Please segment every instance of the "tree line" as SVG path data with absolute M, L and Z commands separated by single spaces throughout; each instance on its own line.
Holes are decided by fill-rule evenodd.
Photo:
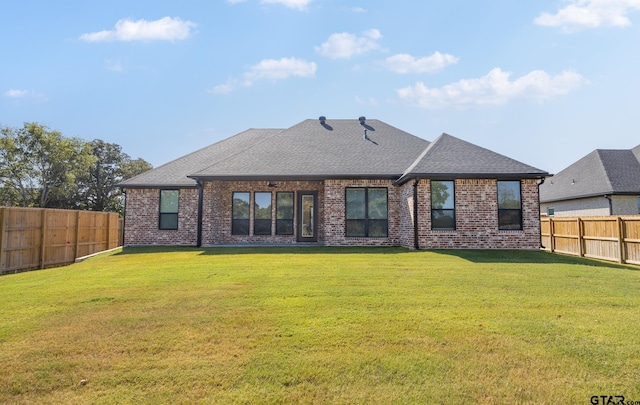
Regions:
M 123 214 L 124 206 L 122 192 L 116 185 L 120 182 L 151 169 L 152 165 L 141 158 L 133 159 L 122 151 L 121 146 L 98 139 L 88 142 L 78 138 L 69 138 L 38 123 L 25 123 L 22 128 L 0 127 L 0 205 L 30 207 L 74 209 L 118 212 Z

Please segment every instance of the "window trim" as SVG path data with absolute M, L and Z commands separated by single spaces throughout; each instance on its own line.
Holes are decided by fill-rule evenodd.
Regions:
M 255 191 L 253 194 L 253 236 L 271 236 L 273 231 L 272 227 L 273 213 L 273 193 L 270 191 Z M 256 194 L 269 194 L 269 218 L 257 218 L 256 212 L 257 212 Z M 264 232 L 257 233 L 256 231 L 259 227 L 257 225 L 259 221 L 268 221 L 268 233 Z M 251 195 L 250 198 L 251 201 Z
M 456 188 L 455 184 L 455 180 L 430 180 L 430 189 L 431 223 L 431 230 L 442 231 L 454 231 L 457 229 L 456 214 L 456 203 L 455 192 Z M 437 209 L 433 208 L 433 182 L 446 183 L 451 183 L 452 187 L 453 208 L 447 208 Z M 453 212 L 453 227 L 434 227 L 434 211 L 449 212 Z
M 180 195 L 180 189 L 159 189 L 158 210 L 158 230 L 179 230 L 179 217 Z M 163 192 L 167 191 L 172 191 L 177 192 L 177 204 L 176 211 L 165 212 L 162 208 L 163 196 Z M 168 217 L 175 217 L 175 227 L 163 227 L 163 219 Z
M 282 191 L 276 192 L 275 203 L 275 220 L 276 224 L 275 228 L 275 235 L 294 235 L 295 223 L 295 207 L 296 203 L 295 193 L 292 191 Z M 291 218 L 287 218 L 279 219 L 278 216 L 279 210 L 278 199 L 278 195 L 282 194 L 291 194 Z M 290 225 L 288 228 L 291 232 L 280 232 L 278 224 L 285 223 L 285 220 L 288 225 L 290 221 Z M 285 207 L 289 208 L 288 206 Z
M 345 187 L 345 202 L 344 207 L 345 211 L 345 237 L 352 238 L 389 238 L 389 187 L 370 187 L 362 186 L 364 187 L 353 186 L 351 187 Z M 364 219 L 353 219 L 351 220 L 347 218 L 347 194 L 349 189 L 364 189 Z M 369 218 L 369 189 L 383 190 L 385 191 L 386 203 L 386 215 L 384 219 L 373 218 Z M 364 221 L 364 235 L 349 235 L 347 221 L 355 221 L 353 220 Z M 386 223 L 384 236 L 370 236 L 370 223 L 373 221 L 385 221 Z
M 522 180 L 498 180 L 496 186 L 496 191 L 498 214 L 498 231 L 519 231 L 523 230 L 523 219 L 522 196 Z M 517 183 L 519 190 L 519 203 L 520 207 L 518 209 L 512 208 L 500 208 L 500 183 Z M 519 212 L 519 227 L 516 229 L 505 228 L 501 227 L 500 222 L 501 213 L 510 212 L 515 212 Z
M 251 233 L 250 225 L 251 223 L 251 209 L 252 193 L 248 191 L 233 191 L 231 195 L 231 235 L 236 236 L 249 236 Z M 234 200 L 236 194 L 249 194 L 249 202 L 248 200 L 249 207 L 248 218 L 244 218 L 236 219 L 234 215 Z M 246 221 L 246 229 L 247 229 L 246 233 L 238 233 L 234 232 L 235 228 L 234 223 L 236 221 L 241 221 L 239 220 Z

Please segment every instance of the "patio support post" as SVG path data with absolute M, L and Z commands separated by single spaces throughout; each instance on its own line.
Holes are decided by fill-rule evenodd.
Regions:
M 203 199 L 204 185 L 202 181 L 198 179 L 197 181 L 198 193 L 198 197 L 197 220 L 197 244 L 196 242 L 197 247 L 201 247 L 202 243 L 202 228 L 203 206 Z
M 413 213 L 414 219 L 413 217 L 414 237 L 414 244 L 415 250 L 419 250 L 419 240 L 418 207 L 418 184 L 421 178 L 416 178 L 413 187 Z

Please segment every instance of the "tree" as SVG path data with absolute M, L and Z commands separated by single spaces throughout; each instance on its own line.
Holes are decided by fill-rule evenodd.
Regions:
M 77 193 L 78 187 L 77 179 L 92 159 L 90 152 L 85 142 L 75 138 L 65 138 L 59 132 L 50 130 L 46 127 L 35 123 L 25 123 L 23 127 L 18 129 L 2 128 L 0 143 L 2 158 L 0 165 L 0 179 L 2 186 L 2 196 L 6 199 L 6 203 L 12 205 L 63 208 L 73 208 L 73 198 L 67 198 Z
M 75 138 L 66 138 L 59 132 L 50 130 L 46 127 L 35 123 L 25 123 L 23 127 L 15 129 L 6 127 L 0 128 L 0 205 L 78 209 L 123 212 L 123 196 L 115 184 L 153 168 L 150 164 L 142 159 L 132 159 L 124 153 L 119 145 L 107 143 L 101 140 L 88 142 Z
M 151 169 L 152 165 L 142 159 L 132 160 L 126 153 L 122 152 L 121 146 L 96 139 L 90 143 L 91 153 L 94 159 L 81 181 L 84 191 L 82 200 L 83 208 L 96 211 L 112 211 L 122 213 L 124 209 L 122 195 L 120 190 L 115 186 L 120 182 Z

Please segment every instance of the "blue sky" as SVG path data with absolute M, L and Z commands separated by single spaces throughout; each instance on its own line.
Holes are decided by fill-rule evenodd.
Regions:
M 308 118 L 376 118 L 430 141 L 444 132 L 554 173 L 595 149 L 628 149 L 640 144 L 640 0 L 543 0 L 528 2 L 510 0 L 444 1 L 321 0 L 101 1 L 24 1 L 2 2 L 0 32 L 0 126 L 20 127 L 25 122 L 38 122 L 71 137 L 117 143 L 133 158 L 142 157 L 156 166 L 249 128 L 286 128 Z

